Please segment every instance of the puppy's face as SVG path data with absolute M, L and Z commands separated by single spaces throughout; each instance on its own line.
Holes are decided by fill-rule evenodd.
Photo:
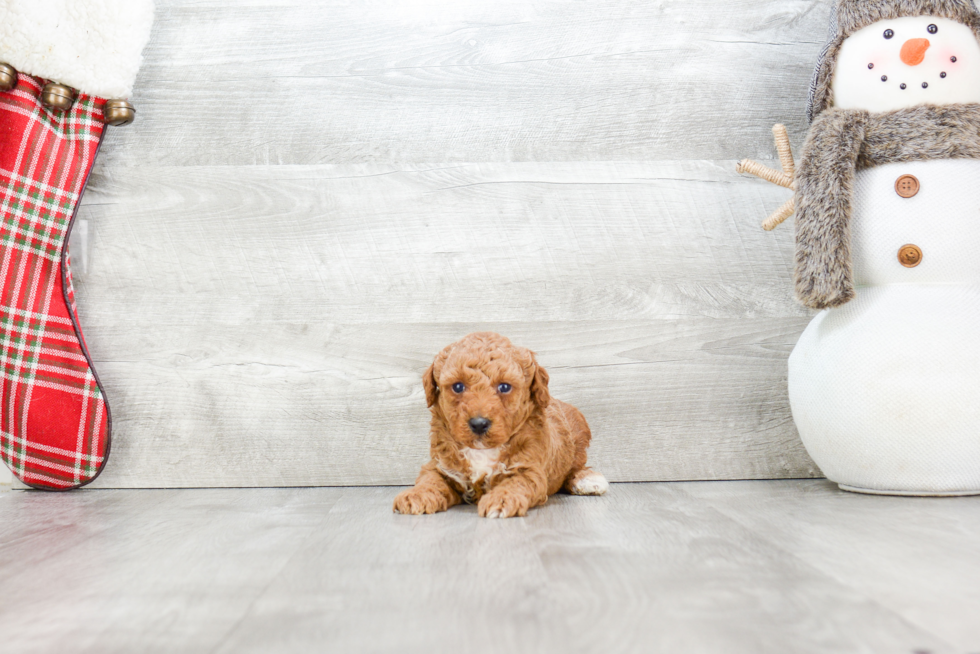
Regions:
M 512 345 L 508 339 L 493 333 L 479 333 L 470 335 L 443 350 L 426 372 L 423 379 L 428 403 L 434 414 L 441 419 L 450 438 L 461 448 L 492 449 L 506 443 L 534 411 L 542 409 L 550 402 L 547 373 L 538 365 L 532 352 Z

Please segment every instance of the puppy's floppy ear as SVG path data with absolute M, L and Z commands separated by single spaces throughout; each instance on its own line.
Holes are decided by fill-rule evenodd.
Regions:
M 448 346 L 437 355 L 432 364 L 426 370 L 423 374 L 423 382 L 428 408 L 433 406 L 437 403 L 439 393 L 438 378 L 443 366 L 448 358 L 452 346 Z
M 427 407 L 432 407 L 437 401 L 439 391 L 434 369 L 436 364 L 432 363 L 423 374 L 423 385 L 427 403 Z
M 549 376 L 546 370 L 537 362 L 535 354 L 529 351 L 532 367 L 532 379 L 530 387 L 531 398 L 536 405 L 541 409 L 546 408 L 550 403 L 550 393 L 548 388 L 549 380 Z

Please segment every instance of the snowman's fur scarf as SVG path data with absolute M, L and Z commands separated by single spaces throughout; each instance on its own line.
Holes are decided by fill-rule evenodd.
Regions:
M 838 307 L 854 297 L 851 251 L 851 217 L 854 180 L 858 170 L 891 163 L 946 159 L 980 159 L 980 103 L 938 106 L 925 105 L 883 113 L 834 109 L 823 112 L 814 122 L 804 145 L 796 177 L 796 264 L 795 277 L 797 297 L 804 305 L 816 309 Z
M 798 300 L 808 307 L 820 309 L 842 305 L 854 297 L 850 245 L 850 220 L 853 188 L 857 161 L 868 117 L 867 112 L 830 110 L 821 115 L 811 128 L 803 149 L 796 177 L 796 256 L 795 281 Z
M 864 137 L 857 164 L 858 170 L 889 163 L 947 159 L 980 159 L 980 104 L 955 104 L 951 105 L 923 105 L 895 111 L 868 115 Z
M 908 16 L 932 16 L 954 20 L 970 27 L 980 40 L 980 17 L 975 8 L 972 0 L 838 0 L 829 40 L 817 69 L 811 91 L 812 97 L 808 113 L 811 118 L 818 116 L 823 110 L 833 107 L 832 81 L 840 49 L 845 39 L 858 30 L 879 21 Z

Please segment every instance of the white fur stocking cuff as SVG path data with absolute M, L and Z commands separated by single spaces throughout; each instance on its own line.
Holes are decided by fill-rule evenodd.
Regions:
M 153 20 L 153 0 L 3 0 L 0 4 L 0 62 L 9 64 L 21 72 L 70 86 L 84 93 L 104 98 L 129 98 L 141 61 L 141 53 L 148 40 Z

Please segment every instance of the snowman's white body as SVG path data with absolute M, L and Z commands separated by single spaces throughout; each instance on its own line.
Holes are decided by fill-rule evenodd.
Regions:
M 820 312 L 806 329 L 789 359 L 789 393 L 794 418 L 806 448 L 828 478 L 851 490 L 911 494 L 980 494 L 980 160 L 947 160 L 883 165 L 857 173 L 852 212 L 852 249 L 856 298 L 842 307 Z M 902 198 L 894 189 L 897 177 L 913 174 L 921 184 L 917 196 Z M 906 268 L 899 262 L 898 251 L 908 243 L 918 246 L 924 255 L 918 267 Z
M 807 450 L 829 479 L 852 491 L 906 494 L 980 494 L 980 160 L 960 159 L 887 164 L 856 173 L 851 220 L 855 298 L 841 307 L 820 312 L 806 329 L 789 359 L 789 394 L 794 418 Z M 851 34 L 842 44 L 833 79 L 835 107 L 876 112 L 895 110 L 922 104 L 980 103 L 980 44 L 970 28 L 949 19 L 919 16 L 880 21 Z M 928 39 L 928 48 L 920 62 L 907 63 L 899 50 L 909 39 Z M 919 181 L 919 193 L 906 199 L 896 191 L 896 179 L 911 174 Z M 922 252 L 921 264 L 911 268 L 903 266 L 897 253 L 906 245 L 916 245 Z

